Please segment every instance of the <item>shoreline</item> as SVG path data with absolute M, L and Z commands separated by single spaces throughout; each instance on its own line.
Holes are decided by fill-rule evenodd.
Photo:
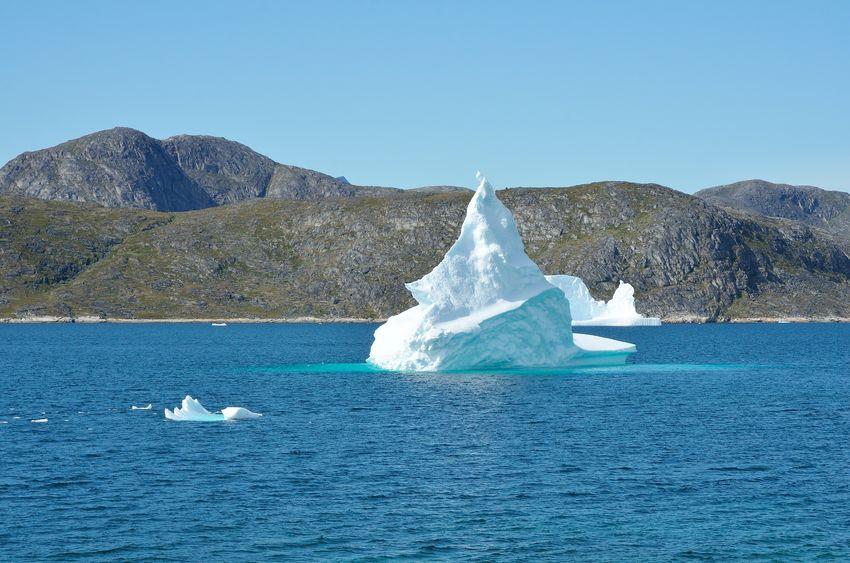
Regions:
M 304 317 L 284 318 L 170 318 L 108 318 L 84 316 L 72 317 L 37 316 L 39 317 L 0 318 L 0 324 L 40 324 L 59 323 L 100 324 L 104 323 L 123 324 L 187 323 L 207 324 L 213 323 L 252 324 L 297 324 L 354 323 L 384 323 L 385 319 L 346 318 L 348 317 L 334 318 Z
M 90 316 L 70 317 L 48 316 L 0 318 L 0 324 L 51 324 L 55 323 L 80 324 L 101 324 L 105 323 L 120 324 L 192 323 L 201 324 L 221 323 L 236 324 L 319 324 L 338 323 L 355 324 L 384 323 L 386 319 L 348 317 L 332 318 L 310 317 L 275 318 L 247 318 L 243 317 L 229 318 L 136 318 L 106 318 Z M 676 316 L 678 317 L 662 318 L 662 325 L 671 324 L 732 324 L 751 323 L 755 324 L 816 323 L 850 323 L 850 318 L 838 317 L 751 317 L 715 320 L 710 320 L 706 317 L 692 316 Z M 595 325 L 585 325 L 591 327 Z

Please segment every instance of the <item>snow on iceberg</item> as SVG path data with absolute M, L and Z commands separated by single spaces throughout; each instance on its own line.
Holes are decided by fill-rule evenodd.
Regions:
M 633 285 L 621 281 L 611 300 L 607 302 L 594 299 L 582 279 L 576 276 L 564 275 L 545 276 L 549 282 L 560 289 L 569 300 L 573 326 L 657 326 L 661 324 L 661 320 L 656 317 L 645 317 L 636 311 Z
M 479 185 L 469 204 L 459 237 L 438 265 L 421 279 L 405 285 L 419 304 L 391 318 L 377 330 L 368 361 L 380 368 L 407 371 L 442 371 L 476 369 L 498 369 L 622 364 L 635 349 L 634 345 L 613 340 L 571 333 L 570 303 L 563 292 L 547 281 L 540 269 L 525 253 L 523 243 L 511 213 L 499 200 L 490 184 L 478 173 Z
M 210 422 L 245 419 L 253 419 L 261 417 L 262 414 L 253 412 L 242 407 L 227 407 L 218 413 L 211 413 L 197 400 L 188 395 L 182 401 L 181 407 L 176 408 L 172 411 L 166 408 L 164 414 L 166 419 L 176 421 L 187 421 Z

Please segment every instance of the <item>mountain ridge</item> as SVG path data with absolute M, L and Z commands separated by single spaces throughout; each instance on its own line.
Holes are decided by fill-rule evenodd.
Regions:
M 403 285 L 432 269 L 455 239 L 472 191 L 454 186 L 428 186 L 410 190 L 355 185 L 322 173 L 276 162 L 235 141 L 204 135 L 176 135 L 159 141 L 133 129 L 115 128 L 18 156 L 0 169 L 0 318 L 258 318 L 382 319 L 412 305 Z M 656 184 L 607 181 L 564 188 L 509 188 L 497 193 L 514 215 L 528 254 L 547 274 L 574 274 L 583 278 L 596 298 L 608 299 L 621 278 L 635 286 L 639 312 L 668 320 L 732 320 L 750 318 L 850 318 L 850 239 L 842 228 L 844 196 L 818 189 L 749 181 L 702 191 L 693 196 Z
M 850 193 L 823 189 L 814 186 L 802 185 L 779 184 L 760 180 L 747 180 L 697 191 L 694 195 L 715 205 L 770 217 L 785 218 L 824 230 L 850 243 Z
M 160 141 L 132 128 L 118 127 L 93 133 L 47 148 L 22 153 L 0 168 L 0 194 L 32 197 L 40 199 L 90 202 L 113 208 L 136 208 L 169 212 L 197 210 L 256 198 L 311 199 L 389 194 L 401 190 L 370 186 L 356 186 L 323 173 L 274 161 L 243 144 L 220 137 L 205 135 L 175 135 Z

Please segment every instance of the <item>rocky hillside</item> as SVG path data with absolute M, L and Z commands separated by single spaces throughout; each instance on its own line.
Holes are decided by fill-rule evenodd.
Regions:
M 294 199 L 311 199 L 397 193 L 397 189 L 357 186 L 315 171 L 277 163 L 241 144 L 218 137 L 181 135 L 160 141 L 133 129 L 115 128 L 85 136 L 50 148 L 21 154 L 0 169 L 0 195 L 14 195 L 50 200 L 63 200 L 94 203 L 111 208 L 131 208 L 171 211 L 195 210 L 262 197 Z
M 795 220 L 807 225 L 822 229 L 850 242 L 850 193 L 826 190 L 811 186 L 796 186 L 784 184 L 776 184 L 760 180 L 748 180 L 727 185 L 710 188 L 699 191 L 695 195 L 713 204 L 771 217 L 777 217 Z
M 260 317 L 383 318 L 412 304 L 403 282 L 414 280 L 432 268 L 457 236 L 470 193 L 456 190 L 430 190 L 375 196 L 310 200 L 252 199 L 236 204 L 183 213 L 106 209 L 90 205 L 0 197 L 0 318 L 45 315 L 156 318 Z M 700 199 L 659 186 L 609 182 L 566 188 L 501 190 L 498 195 L 514 213 L 529 253 L 546 272 L 582 275 L 597 298 L 609 298 L 620 278 L 635 284 L 639 311 L 670 320 L 766 317 L 850 317 L 850 258 L 827 236 L 798 222 L 760 217 L 718 208 Z M 249 186 L 254 176 L 233 175 L 232 185 Z

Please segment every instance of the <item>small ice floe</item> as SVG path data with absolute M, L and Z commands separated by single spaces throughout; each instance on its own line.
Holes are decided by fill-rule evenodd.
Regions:
M 242 420 L 255 419 L 261 417 L 262 414 L 253 412 L 243 407 L 227 407 L 221 410 L 221 412 L 225 420 Z
M 145 406 L 139 406 L 133 405 L 129 408 L 132 410 L 151 410 L 152 408 L 152 404 L 150 403 Z
M 0 420 L 0 424 L 8 424 L 8 421 L 4 420 Z
M 212 326 L 219 327 L 223 327 L 227 326 L 227 323 L 217 323 L 213 322 L 215 323 L 211 323 Z
M 38 419 L 32 419 L 31 422 L 34 423 L 47 423 L 49 419 L 45 418 L 40 418 Z
M 166 419 L 176 421 L 193 421 L 206 422 L 234 420 L 257 419 L 263 414 L 253 412 L 243 407 L 225 407 L 221 412 L 215 413 L 210 412 L 197 400 L 188 395 L 182 401 L 181 407 L 176 408 L 172 411 L 166 408 L 164 414 Z

